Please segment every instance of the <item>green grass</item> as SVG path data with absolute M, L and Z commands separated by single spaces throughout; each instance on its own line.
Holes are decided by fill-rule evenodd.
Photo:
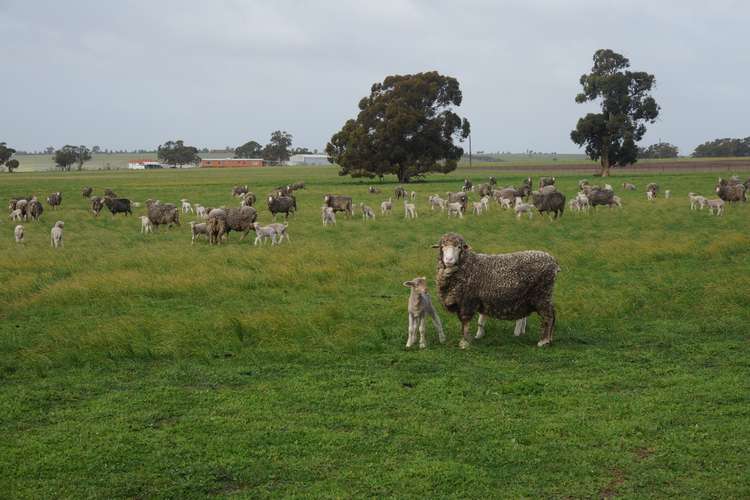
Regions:
M 399 204 L 394 214 L 365 224 L 359 216 L 324 230 L 318 216 L 324 192 L 345 193 L 376 208 L 395 184 L 383 184 L 384 195 L 367 195 L 367 184 L 340 177 L 329 167 L 252 170 L 47 173 L 17 173 L 0 177 L 0 202 L 13 195 L 62 191 L 65 199 L 57 213 L 46 207 L 41 223 L 26 223 L 27 241 L 22 247 L 12 241 L 13 222 L 0 222 L 0 469 L 1 496 L 20 498 L 79 497 L 199 497 L 228 494 L 243 497 L 598 497 L 602 496 L 747 498 L 750 494 L 748 447 L 750 443 L 750 294 L 750 206 L 730 206 L 723 218 L 688 210 L 687 191 L 712 192 L 714 174 L 618 175 L 639 185 L 638 193 L 620 192 L 625 207 L 580 217 L 569 213 L 555 223 L 544 217 L 520 221 L 495 207 L 485 216 L 451 220 L 428 210 L 426 195 L 455 189 L 467 173 L 477 183 L 493 172 L 460 171 L 409 186 L 418 192 L 419 220 L 405 222 Z M 457 349 L 459 323 L 440 308 L 449 341 L 438 345 L 431 324 L 429 349 L 405 351 L 407 279 L 426 274 L 434 294 L 435 252 L 429 247 L 446 231 L 459 231 L 478 252 L 505 252 L 534 248 L 552 252 L 562 264 L 555 295 L 559 321 L 553 347 L 537 349 L 539 319 L 531 319 L 527 337 L 514 338 L 511 322 L 489 321 L 486 337 L 466 351 Z M 297 196 L 301 212 L 289 221 L 291 245 L 256 247 L 232 234 L 226 246 L 191 245 L 188 225 L 143 237 L 137 217 L 92 217 L 79 193 L 81 186 L 108 187 L 141 203 L 148 197 L 175 202 L 183 197 L 207 206 L 232 205 L 230 186 L 245 182 L 261 197 L 276 185 L 303 179 L 308 187 Z M 651 180 L 672 191 L 674 199 L 646 203 L 642 187 Z M 48 232 L 56 219 L 65 220 L 65 248 L 51 250 Z M 567 195 L 574 193 L 577 176 L 560 176 L 558 184 Z M 517 182 L 521 176 L 498 175 L 499 184 Z M 260 222 L 271 219 L 261 202 Z

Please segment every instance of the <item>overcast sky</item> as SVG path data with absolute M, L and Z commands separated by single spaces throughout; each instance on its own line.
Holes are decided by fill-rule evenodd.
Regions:
M 370 85 L 388 75 L 434 70 L 458 78 L 465 98 L 457 112 L 471 121 L 474 150 L 578 152 L 568 135 L 587 106 L 575 104 L 579 76 L 590 69 L 594 50 L 608 47 L 629 57 L 633 69 L 656 74 L 656 98 L 663 109 L 643 142 L 670 141 L 685 155 L 707 138 L 750 136 L 750 1 L 597 0 L 442 1 L 438 0 L 300 1 L 72 1 L 0 0 L 0 82 L 1 98 L 0 139 L 19 149 L 37 149 L 69 143 L 110 148 L 151 148 L 167 140 L 179 138 L 199 147 L 235 146 L 252 139 L 265 144 L 274 129 L 292 132 L 295 145 L 321 149 L 347 118 L 355 117 L 357 101 L 369 92 Z

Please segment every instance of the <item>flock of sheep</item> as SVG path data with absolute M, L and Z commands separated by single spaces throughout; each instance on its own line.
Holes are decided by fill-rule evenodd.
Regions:
M 479 313 L 478 328 L 474 338 L 482 338 L 488 317 L 516 321 L 515 336 L 525 333 L 528 315 L 535 312 L 542 318 L 539 347 L 551 343 L 555 324 L 555 310 L 552 297 L 556 275 L 560 269 L 554 257 L 543 251 L 529 251 L 492 255 L 475 253 L 462 236 L 448 232 L 434 246 L 438 251 L 436 283 L 440 300 L 447 311 L 455 313 L 462 324 L 461 348 L 468 347 L 472 339 L 469 330 L 473 317 Z M 160 226 L 180 225 L 180 215 L 195 214 L 203 222 L 191 221 L 191 244 L 202 235 L 212 244 L 219 244 L 233 231 L 241 233 L 241 241 L 252 230 L 256 234 L 255 245 L 269 240 L 273 246 L 289 239 L 287 223 L 273 223 L 263 226 L 257 222 L 256 195 L 245 186 L 233 186 L 231 195 L 240 199 L 239 207 L 210 208 L 181 199 L 179 206 L 150 199 L 145 202 L 146 215 L 140 216 L 142 233 L 149 233 Z M 490 177 L 488 182 L 475 186 L 467 178 L 459 191 L 446 193 L 445 199 L 433 193 L 428 199 L 431 211 L 438 209 L 452 216 L 463 218 L 469 206 L 469 192 L 478 193 L 479 201 L 471 202 L 471 212 L 477 216 L 488 210 L 493 201 L 501 207 L 515 212 L 517 218 L 537 212 L 557 218 L 563 215 L 567 197 L 557 189 L 555 177 L 541 177 L 537 190 L 532 191 L 532 178 L 526 178 L 517 186 L 497 188 L 495 177 Z M 409 322 L 407 348 L 416 344 L 418 332 L 420 348 L 426 347 L 425 318 L 431 316 L 441 342 L 445 340 L 442 325 L 430 298 L 425 277 L 418 277 L 403 284 L 411 289 L 408 304 Z M 744 182 L 735 176 L 729 179 L 719 179 L 715 189 L 718 198 L 710 199 L 692 192 L 688 195 L 691 210 L 708 208 L 712 214 L 722 215 L 725 203 L 745 201 L 750 179 Z M 598 206 L 622 207 L 621 200 L 608 183 L 603 187 L 591 185 L 587 180 L 580 180 L 578 194 L 567 203 L 571 210 L 579 212 Z M 114 217 L 118 213 L 130 214 L 141 205 L 119 196 L 110 189 L 104 189 L 104 196 L 92 196 L 93 189 L 85 186 L 81 195 L 89 199 L 91 211 L 96 217 L 106 207 Z M 287 218 L 298 210 L 294 191 L 305 188 L 303 181 L 278 188 L 267 196 L 266 205 L 274 219 L 281 213 Z M 9 205 L 10 219 L 16 221 L 38 221 L 45 208 L 35 196 L 11 198 Z M 321 211 L 323 225 L 336 224 L 336 213 L 342 212 L 350 217 L 354 215 L 355 205 L 351 196 L 325 194 Z M 399 186 L 394 189 L 395 199 L 403 199 L 405 219 L 417 219 L 416 194 Z M 50 232 L 52 248 L 63 246 L 64 221 L 57 221 Z M 47 197 L 47 203 L 55 211 L 62 203 L 62 192 L 56 192 Z M 364 221 L 375 219 L 375 211 L 363 202 L 359 205 Z M 646 199 L 653 201 L 659 192 L 659 185 L 651 182 L 646 188 Z M 393 211 L 393 197 L 380 203 L 381 216 Z M 24 242 L 24 226 L 19 224 L 14 229 L 15 242 Z M 624 182 L 623 189 L 633 191 L 638 189 L 633 183 Z M 378 195 L 380 189 L 370 186 L 367 192 Z M 668 199 L 672 192 L 665 190 L 664 195 Z

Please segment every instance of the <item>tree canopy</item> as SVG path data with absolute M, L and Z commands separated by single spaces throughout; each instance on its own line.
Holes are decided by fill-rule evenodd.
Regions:
M 64 171 L 70 171 L 72 164 L 78 164 L 78 171 L 82 170 L 83 164 L 91 159 L 91 154 L 89 149 L 85 146 L 81 145 L 82 146 L 65 145 L 54 153 L 54 160 L 57 167 Z
M 750 156 L 750 136 L 743 139 L 737 138 L 721 138 L 706 142 L 696 147 L 692 155 L 694 157 L 743 157 Z
M 157 150 L 157 158 L 162 162 L 174 167 L 180 165 L 196 164 L 200 162 L 201 158 L 197 155 L 198 149 L 192 146 L 188 146 L 184 144 L 183 140 L 170 141 L 170 140 L 159 146 Z
M 579 119 L 575 130 L 571 131 L 571 140 L 580 147 L 585 146 L 586 154 L 594 161 L 600 160 L 602 177 L 609 175 L 610 166 L 631 164 L 637 161 L 637 142 L 641 140 L 646 131 L 645 123 L 653 123 L 657 118 L 660 108 L 650 93 L 655 83 L 654 75 L 643 72 L 629 71 L 630 63 L 627 58 L 609 49 L 601 49 L 596 51 L 593 57 L 594 62 L 591 73 L 582 75 L 579 81 L 583 89 L 575 98 L 576 102 L 599 101 L 601 113 L 590 113 Z
M 433 171 L 447 173 L 454 170 L 464 150 L 453 143 L 455 139 L 462 141 L 470 135 L 470 125 L 467 119 L 459 117 L 453 110 L 453 106 L 461 106 L 462 94 L 457 79 L 434 71 L 411 75 L 394 75 L 386 77 L 383 82 L 372 84 L 370 95 L 360 99 L 358 118 L 348 120 L 339 132 L 333 135 L 326 147 L 330 162 L 340 165 L 339 175 L 382 177 L 387 174 L 395 174 L 401 183 Z
M 13 173 L 14 170 L 18 168 L 20 164 L 18 160 L 14 158 L 13 159 L 7 160 L 5 164 L 9 172 L 9 173 Z
M 7 147 L 6 142 L 0 142 L 0 167 L 4 165 L 8 167 L 9 172 L 12 173 L 13 169 L 9 163 L 12 157 L 16 152 L 16 150 L 12 148 Z
M 251 140 L 240 146 L 234 149 L 234 154 L 235 158 L 259 158 L 262 156 L 262 152 L 263 148 L 261 144 L 253 140 Z
M 660 142 L 649 146 L 645 148 L 638 147 L 638 158 L 643 159 L 677 158 L 679 152 L 677 147 L 667 142 Z
M 280 163 L 289 159 L 289 149 L 292 144 L 292 135 L 285 131 L 276 130 L 271 135 L 270 142 L 263 148 L 262 155 L 263 159 L 271 161 L 276 161 Z

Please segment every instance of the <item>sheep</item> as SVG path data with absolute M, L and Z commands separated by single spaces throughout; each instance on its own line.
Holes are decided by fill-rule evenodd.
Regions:
M 476 190 L 480 197 L 491 195 L 493 190 L 494 185 L 487 183 L 483 183 L 478 186 L 477 190 Z
M 732 184 L 724 179 L 719 178 L 715 191 L 721 200 L 728 202 L 746 201 L 746 188 L 742 183 Z
M 449 217 L 456 214 L 459 218 L 463 218 L 464 207 L 461 203 L 457 202 L 447 203 L 447 212 Z
M 88 186 L 83 188 L 82 189 L 81 193 L 83 198 L 89 198 L 91 195 L 93 191 L 93 188 Z
M 618 208 L 622 208 L 621 199 L 619 196 L 615 195 L 612 198 L 612 203 L 609 205 L 611 209 L 612 206 L 617 206 Z
M 390 198 L 386 201 L 381 202 L 380 207 L 381 211 L 381 215 L 390 214 L 391 214 L 392 210 L 392 198 Z
M 490 197 L 486 195 L 480 199 L 480 202 L 484 211 L 488 211 L 490 208 Z
M 212 244 L 221 244 L 222 238 L 227 231 L 226 220 L 227 215 L 225 209 L 214 209 L 209 211 L 207 223 L 207 228 L 209 243 Z
M 37 200 L 34 196 L 28 203 L 26 211 L 26 217 L 28 220 L 29 216 L 32 220 L 38 221 L 44 210 L 42 203 Z
M 496 184 L 497 183 L 496 178 L 495 176 L 490 176 L 488 179 L 489 184 L 494 187 Z
M 588 211 L 591 207 L 590 198 L 583 192 L 579 192 L 575 198 L 578 202 L 579 210 Z
M 57 221 L 53 227 L 51 231 L 51 246 L 54 248 L 63 247 L 63 233 L 64 221 Z
M 24 226 L 19 224 L 15 226 L 14 232 L 15 242 L 18 243 L 23 243 L 24 239 Z
M 111 189 L 110 188 L 106 188 L 102 191 L 104 192 L 104 197 L 117 198 L 117 194 Z
M 187 199 L 181 199 L 181 208 L 183 213 L 186 214 L 190 213 L 194 213 L 193 207 Z
M 277 244 L 281 244 L 285 238 L 289 244 L 290 240 L 289 235 L 287 231 L 288 223 L 272 223 L 267 226 L 274 229 L 278 238 Z
M 55 209 L 61 204 L 62 200 L 62 196 L 61 192 L 57 192 L 49 195 L 46 200 L 49 205 L 54 209 Z
M 580 212 L 582 209 L 579 199 L 577 197 L 572 199 L 569 202 L 569 208 L 571 212 Z
M 652 193 L 652 197 L 649 199 L 651 199 L 655 198 L 658 193 L 659 189 L 659 188 L 658 184 L 654 183 L 649 183 L 647 186 L 647 191 L 653 192 Z
M 557 190 L 556 186 L 552 185 L 546 185 L 539 190 L 540 193 L 544 194 L 548 194 L 557 191 Z
M 132 215 L 131 204 L 130 200 L 125 198 L 115 198 L 110 196 L 103 198 L 102 202 L 110 211 L 113 217 L 118 213 L 124 213 L 127 215 Z
M 407 197 L 407 193 L 405 189 L 401 186 L 397 186 L 394 190 L 394 196 L 395 196 L 397 200 L 401 198 L 405 198 Z
M 192 220 L 189 224 L 191 229 L 191 246 L 195 243 L 196 240 L 201 234 L 206 236 L 207 240 L 209 238 L 208 223 L 198 223 Z
M 324 226 L 331 224 L 335 226 L 336 222 L 335 212 L 332 207 L 324 205 L 321 208 L 322 222 Z
M 468 195 L 464 192 L 457 192 L 455 193 L 451 192 L 447 192 L 447 199 L 448 203 L 452 203 L 457 202 L 462 205 L 462 211 L 465 212 L 468 205 Z
M 417 341 L 417 330 L 419 333 L 419 345 L 422 349 L 427 347 L 426 338 L 426 316 L 430 316 L 437 332 L 440 343 L 445 343 L 445 336 L 440 319 L 433 305 L 429 294 L 427 290 L 427 284 L 426 277 L 417 277 L 412 280 L 404 282 L 403 285 L 410 288 L 410 293 L 407 306 L 409 322 L 406 348 L 412 347 Z
M 140 233 L 145 234 L 152 233 L 153 231 L 153 225 L 150 220 L 148 216 L 140 216 L 141 224 L 141 228 Z
M 415 191 L 411 191 L 409 194 L 409 199 L 413 201 L 416 200 L 417 194 Z
M 225 225 L 223 234 L 228 234 L 232 231 L 242 233 L 240 241 L 244 240 L 248 233 L 252 230 L 257 219 L 257 210 L 253 207 L 248 207 L 235 208 L 230 208 L 222 211 L 224 214 L 224 221 Z M 209 221 L 211 216 L 209 212 Z
M 98 197 L 91 197 L 90 202 L 91 212 L 96 216 L 98 216 L 104 206 L 104 203 L 102 198 Z
M 368 193 L 373 194 L 378 194 L 381 192 L 380 189 L 377 188 L 373 186 L 369 186 L 368 189 Z
M 523 202 L 521 197 L 517 197 L 515 200 L 514 210 L 516 214 L 516 217 L 519 221 L 525 212 L 530 220 L 533 216 L 533 210 L 534 206 L 533 204 L 525 203 Z
M 541 190 L 546 186 L 552 186 L 556 183 L 556 178 L 554 177 L 540 177 L 539 182 L 539 190 Z
M 614 192 L 611 190 L 606 190 L 601 188 L 596 185 L 587 191 L 584 190 L 590 206 L 593 207 L 600 205 L 604 205 L 609 206 L 612 204 L 612 199 L 614 196 Z
M 14 198 L 10 200 L 9 211 L 20 210 L 22 220 L 27 220 L 27 209 L 29 200 L 34 198 L 29 198 Z
M 706 204 L 709 209 L 711 214 L 719 216 L 723 215 L 725 202 L 721 199 L 710 199 L 706 200 Z
M 465 192 L 472 191 L 473 186 L 472 182 L 468 179 L 466 177 L 463 182 L 461 189 L 461 191 Z
M 526 198 L 529 196 L 532 190 L 532 177 L 528 177 L 522 181 L 521 186 L 517 190 L 520 194 L 521 197 Z
M 652 191 L 646 191 L 646 196 L 648 201 L 653 201 L 655 198 L 655 193 Z
M 446 200 L 440 197 L 436 194 L 429 196 L 428 200 L 430 204 L 431 211 L 434 211 L 435 208 L 439 208 L 443 212 L 446 207 Z
M 566 198 L 564 194 L 556 190 L 551 192 L 532 192 L 532 202 L 536 209 L 541 213 L 550 212 L 555 219 L 562 216 L 564 212 L 565 202 Z
M 271 196 L 267 197 L 267 206 L 272 215 L 274 220 L 276 219 L 276 215 L 280 213 L 284 213 L 287 220 L 290 213 L 294 214 L 296 209 L 296 200 L 294 196 L 286 196 L 282 195 L 277 197 Z
M 578 183 L 578 187 L 579 191 L 582 191 L 583 190 L 585 186 L 591 186 L 589 180 L 587 179 L 580 179 Z
M 633 184 L 628 182 L 624 182 L 622 185 L 624 189 L 630 191 L 634 191 L 637 189 L 636 185 Z
M 513 200 L 509 198 L 499 198 L 500 202 L 501 208 L 506 209 L 510 209 L 514 206 L 513 205 L 514 200 Z
M 261 226 L 257 222 L 253 224 L 255 230 L 256 236 L 254 243 L 255 246 L 257 246 L 259 242 L 261 243 L 267 239 L 271 239 L 271 246 L 276 245 L 276 230 L 269 226 Z
M 706 205 L 706 198 L 693 192 L 687 194 L 690 201 L 690 210 L 695 210 L 697 206 L 701 211 Z
M 324 204 L 332 208 L 336 212 L 343 212 L 350 217 L 353 215 L 352 198 L 348 196 L 327 194 L 324 197 Z
M 236 197 L 248 192 L 248 187 L 249 186 L 246 185 L 242 186 L 234 186 L 232 189 L 232 197 Z
M 21 221 L 22 219 L 22 213 L 20 209 L 15 209 L 10 213 L 9 217 L 11 221 Z
M 412 203 L 410 203 L 405 200 L 404 203 L 405 217 L 403 218 L 408 219 L 410 218 L 413 219 L 417 218 L 417 214 L 416 205 Z
M 603 189 L 611 191 L 614 191 L 613 187 L 609 184 L 607 184 L 609 183 L 605 184 Z
M 492 194 L 496 201 L 502 205 L 503 201 L 501 200 L 507 200 L 513 202 L 516 197 L 524 197 L 523 192 L 512 187 L 508 187 L 501 189 L 497 190 L 493 190 Z
M 296 190 L 305 189 L 305 185 L 304 181 L 299 181 L 294 183 L 289 187 L 293 190 Z
M 375 214 L 371 207 L 363 204 L 365 203 L 360 203 L 360 207 L 362 211 L 363 220 L 367 220 L 370 219 L 374 220 L 375 218 Z
M 256 197 L 255 193 L 249 191 L 240 195 L 239 195 L 241 199 L 240 206 L 254 206 L 256 202 Z
M 664 194 L 665 199 L 667 199 L 671 198 L 671 190 L 666 190 L 665 189 Z
M 525 332 L 526 318 L 534 311 L 541 317 L 541 337 L 536 346 L 542 347 L 552 342 L 555 324 L 555 308 L 553 302 L 553 292 L 556 276 L 560 268 L 555 258 L 546 252 L 531 250 L 505 254 L 475 254 L 461 235 L 453 233 L 443 235 L 438 243 L 432 248 L 438 248 L 437 277 L 438 294 L 445 308 L 450 312 L 455 312 L 462 324 L 463 337 L 459 345 L 466 349 L 472 340 L 469 331 L 471 319 L 479 312 L 478 328 L 475 338 L 482 338 L 486 321 L 489 317 L 507 320 L 516 320 L 515 335 Z
M 472 202 L 472 213 L 476 215 L 481 215 L 483 207 L 483 204 L 480 202 Z
M 203 220 L 207 220 L 208 214 L 206 208 L 199 204 L 195 204 L 194 206 L 195 208 L 195 212 L 198 217 Z
M 174 225 L 180 226 L 179 217 L 179 211 L 175 205 L 170 203 L 162 204 L 157 201 L 152 203 L 149 199 L 147 203 L 147 215 L 152 224 L 157 228 L 161 225 L 166 225 L 171 228 Z

